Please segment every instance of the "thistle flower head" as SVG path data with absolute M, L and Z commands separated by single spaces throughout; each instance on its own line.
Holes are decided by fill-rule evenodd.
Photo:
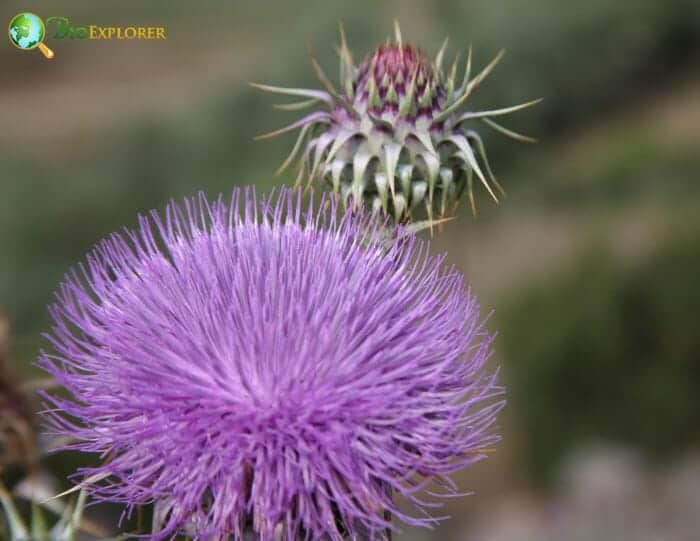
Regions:
M 88 487 L 94 498 L 122 502 L 129 508 L 156 502 L 155 540 L 185 531 L 199 539 L 219 539 L 251 530 L 260 540 L 385 539 L 392 516 L 414 525 L 430 526 L 437 519 L 400 513 L 392 497 L 401 494 L 421 512 L 425 506 L 419 494 L 428 481 L 453 493 L 450 474 L 484 457 L 486 448 L 498 440 L 492 431 L 502 392 L 485 366 L 492 342 L 479 321 L 479 308 L 458 274 L 427 253 L 427 246 L 407 233 L 389 246 L 375 218 L 341 212 L 327 199 L 322 211 L 302 210 L 300 196 L 284 190 L 278 198 L 257 202 L 254 195 L 234 190 L 230 204 L 201 197 L 168 206 L 164 216 L 143 217 L 137 230 L 110 236 L 63 283 L 50 310 L 55 325 L 48 336 L 54 351 L 43 353 L 39 362 L 69 393 L 44 396 L 53 405 L 46 414 L 52 430 L 73 440 L 70 448 L 101 455 L 104 465 L 80 470 L 77 475 L 95 482 Z
M 423 52 L 408 45 L 390 43 L 378 47 L 372 56 L 365 59 L 356 71 L 352 103 L 355 109 L 393 123 L 402 122 L 415 123 L 419 116 L 430 120 L 438 111 L 438 97 L 443 90 L 434 74 L 433 67 Z
M 496 191 L 503 192 L 489 165 L 483 141 L 474 124 L 479 121 L 512 138 L 530 142 L 534 140 L 505 128 L 491 119 L 534 105 L 538 100 L 500 109 L 476 111 L 468 110 L 468 98 L 493 69 L 501 58 L 503 51 L 479 73 L 472 77 L 472 62 L 470 49 L 462 81 L 457 79 L 458 57 L 448 71 L 442 68 L 447 41 L 431 62 L 422 51 L 404 43 L 397 23 L 394 41 L 380 46 L 356 67 L 341 28 L 340 63 L 340 90 L 335 88 L 312 55 L 312 63 L 324 90 L 316 90 L 253 85 L 264 90 L 282 94 L 306 97 L 306 101 L 280 106 L 288 110 L 303 109 L 322 102 L 329 110 L 313 112 L 284 128 L 259 137 L 264 138 L 299 129 L 298 139 L 290 155 L 280 169 L 288 168 L 298 155 L 299 181 L 303 178 L 325 180 L 346 204 L 352 200 L 355 207 L 364 201 L 377 212 L 381 211 L 399 222 L 414 219 L 418 211 L 432 220 L 436 212 L 442 217 L 453 211 L 465 189 L 475 213 L 474 181 L 481 183 L 494 200 L 498 201 Z

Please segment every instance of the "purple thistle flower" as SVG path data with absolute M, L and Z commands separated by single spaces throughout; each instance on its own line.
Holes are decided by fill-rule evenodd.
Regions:
M 447 40 L 432 61 L 420 50 L 404 42 L 397 23 L 394 41 L 380 46 L 356 66 L 341 27 L 340 62 L 340 87 L 335 88 L 312 55 L 312 63 L 323 90 L 282 87 L 254 84 L 257 88 L 279 94 L 303 97 L 306 101 L 277 106 L 281 109 L 296 111 L 323 104 L 328 110 L 312 112 L 283 128 L 258 137 L 265 138 L 299 129 L 298 140 L 279 171 L 289 167 L 298 156 L 298 184 L 304 179 L 325 181 L 346 203 L 352 200 L 355 207 L 363 202 L 375 211 L 390 215 L 396 222 L 415 221 L 416 215 L 423 212 L 431 222 L 436 210 L 441 218 L 454 211 L 462 193 L 466 192 L 474 214 L 476 210 L 473 183 L 480 182 L 494 200 L 499 201 L 495 190 L 504 193 L 489 164 L 484 143 L 477 128 L 481 123 L 516 140 L 530 143 L 535 140 L 504 127 L 493 119 L 536 105 L 540 99 L 493 110 L 469 110 L 470 97 L 496 66 L 504 51 L 472 78 L 472 55 L 469 49 L 463 77 L 457 77 L 459 57 L 447 71 L 443 66 Z
M 127 509 L 156 502 L 155 540 L 186 531 L 198 539 L 218 539 L 252 530 L 263 540 L 386 539 L 392 515 L 409 524 L 429 527 L 436 522 L 424 509 L 436 504 L 419 499 L 427 484 L 450 495 L 457 490 L 449 475 L 485 457 L 486 449 L 498 440 L 492 428 L 503 403 L 495 373 L 485 369 L 492 342 L 479 320 L 479 308 L 457 271 L 443 267 L 443 258 L 430 256 L 427 245 L 406 232 L 388 246 L 381 221 L 358 214 L 344 214 L 327 198 L 318 211 L 302 209 L 301 194 L 285 191 L 275 198 L 257 202 L 255 195 L 235 189 L 230 202 L 207 202 L 204 196 L 168 206 L 164 216 L 140 217 L 138 229 L 104 239 L 64 281 L 50 310 L 55 325 L 47 336 L 55 351 L 41 354 L 40 363 L 71 395 L 44 395 L 53 406 L 46 413 L 51 430 L 74 441 L 66 448 L 99 454 L 105 461 L 100 467 L 79 469 L 75 479 L 92 478 L 91 497 L 125 504 Z M 405 515 L 393 501 L 397 493 L 412 503 L 421 516 Z

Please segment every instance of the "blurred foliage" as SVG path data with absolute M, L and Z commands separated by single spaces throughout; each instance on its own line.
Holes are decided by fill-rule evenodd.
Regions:
M 700 267 L 700 236 L 680 235 L 662 246 L 652 255 L 635 262 L 622 262 L 606 251 L 593 251 L 576 262 L 573 269 L 519 292 L 501 311 L 502 337 L 511 397 L 510 410 L 529 468 L 536 480 L 550 480 L 564 454 L 585 440 L 617 441 L 636 445 L 659 457 L 683 453 L 687 446 L 700 444 L 697 421 L 700 416 L 700 337 L 697 320 L 697 308 L 700 304 L 700 283 L 697 278 Z
M 559 208 L 580 208 L 584 206 L 613 209 L 623 201 L 626 205 L 643 202 L 656 204 L 673 205 L 688 203 L 695 205 L 700 198 L 700 188 L 696 172 L 700 170 L 700 157 L 694 144 L 690 142 L 684 146 L 660 143 L 653 134 L 642 128 L 634 134 L 616 138 L 615 134 L 605 134 L 600 142 L 606 144 L 605 153 L 598 156 L 596 160 L 586 164 L 586 158 L 566 164 L 559 164 L 551 168 L 537 170 L 537 165 L 533 163 L 533 170 L 527 171 L 526 176 L 537 182 L 537 186 L 531 186 L 529 196 L 538 203 Z
M 472 541 L 691 541 L 696 539 L 700 524 L 700 501 L 697 497 L 700 486 L 700 456 L 693 454 L 660 467 L 648 464 L 632 450 L 607 446 L 596 446 L 578 449 L 565 462 L 555 494 L 523 505 L 502 505 L 493 513 L 476 517 L 477 526 L 470 525 L 470 533 L 456 538 Z
M 457 0 L 438 0 L 436 8 L 456 46 L 465 36 L 475 47 L 476 58 L 483 61 L 483 55 L 505 46 L 509 53 L 493 79 L 474 98 L 477 104 L 510 103 L 540 96 L 545 98 L 544 105 L 518 119 L 518 130 L 525 129 L 547 138 L 572 126 L 598 119 L 610 111 L 625 105 L 632 99 L 655 90 L 675 72 L 682 71 L 695 64 L 700 56 L 700 3 L 694 0 L 615 2 L 600 0 L 562 4 L 559 0 L 536 0 L 529 2 L 505 2 L 497 7 L 488 0 L 465 2 Z M 499 153 L 509 153 L 511 146 L 495 140 Z M 513 148 L 512 153 L 527 154 L 528 150 Z

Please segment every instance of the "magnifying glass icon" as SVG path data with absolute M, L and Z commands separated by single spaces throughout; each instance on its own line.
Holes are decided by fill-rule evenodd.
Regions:
M 33 13 L 25 12 L 17 15 L 11 20 L 8 31 L 9 37 L 12 44 L 16 47 L 22 50 L 30 50 L 38 48 L 47 59 L 52 59 L 55 53 L 48 47 L 43 42 L 46 32 L 45 25 L 42 19 Z

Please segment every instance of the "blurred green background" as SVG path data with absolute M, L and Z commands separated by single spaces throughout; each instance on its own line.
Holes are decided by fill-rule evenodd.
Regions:
M 0 21 L 27 9 L 42 16 L 65 15 L 74 25 L 167 25 L 168 40 L 160 42 L 46 40 L 57 56 L 49 63 L 37 52 L 20 52 L 5 41 L 0 53 L 0 305 L 12 321 L 11 363 L 28 378 L 47 323 L 46 306 L 62 276 L 101 236 L 135 222 L 135 215 L 201 189 L 214 194 L 252 183 L 265 190 L 292 179 L 271 176 L 293 142 L 292 136 L 254 143 L 252 136 L 279 127 L 292 115 L 271 109 L 275 99 L 248 86 L 249 80 L 289 86 L 317 87 L 306 53 L 309 42 L 328 73 L 336 73 L 337 22 L 342 20 L 355 55 L 363 55 L 390 34 L 394 18 L 400 20 L 405 38 L 433 54 L 448 35 L 452 55 L 473 45 L 477 65 L 483 65 L 503 46 L 509 51 L 504 61 L 474 96 L 473 107 L 496 108 L 544 96 L 541 106 L 510 118 L 508 126 L 540 138 L 539 146 L 523 145 L 485 131 L 490 158 L 509 196 L 496 208 L 482 192 L 476 221 L 464 210 L 432 241 L 435 252 L 444 252 L 466 274 L 486 310 L 494 309 L 489 326 L 499 332 L 495 361 L 502 365 L 511 400 L 503 421 L 504 443 L 493 458 L 459 475 L 459 484 L 477 495 L 448 503 L 448 512 L 456 517 L 431 533 L 406 530 L 399 540 L 499 540 L 547 539 L 648 539 L 600 518 L 623 516 L 622 508 L 650 520 L 643 505 L 625 494 L 628 482 L 651 492 L 675 474 L 687 480 L 683 498 L 669 489 L 658 498 L 700 501 L 700 465 L 692 460 L 700 450 L 700 136 L 700 3 L 696 0 L 613 2 L 450 0 L 258 2 L 122 1 L 8 1 L 0 6 Z M 645 530 L 660 533 L 652 539 L 698 539 L 700 512 L 670 503 L 668 512 Z M 583 485 L 585 494 L 614 493 L 611 506 L 592 510 L 573 496 Z M 514 534 L 497 528 L 512 521 Z

